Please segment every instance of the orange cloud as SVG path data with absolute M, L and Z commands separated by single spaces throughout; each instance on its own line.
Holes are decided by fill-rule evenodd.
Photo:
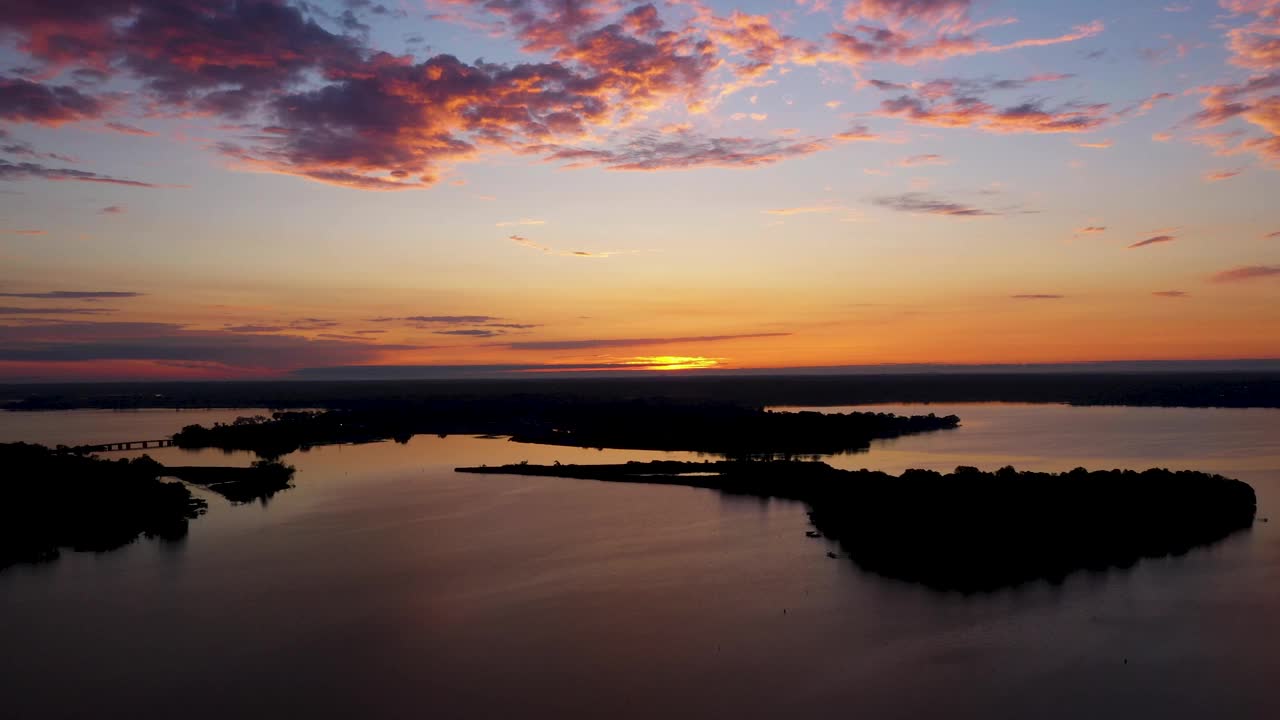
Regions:
M 1217 182 L 1226 180 L 1240 175 L 1244 169 L 1231 169 L 1229 170 L 1221 170 L 1208 172 L 1202 178 L 1207 182 Z

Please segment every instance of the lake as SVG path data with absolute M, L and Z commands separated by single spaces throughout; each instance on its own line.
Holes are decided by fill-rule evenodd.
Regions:
M 143 541 L 105 555 L 66 553 L 54 563 L 13 567 L 0 574 L 0 692 L 6 717 L 207 717 L 285 715 L 328 717 L 748 717 L 877 718 L 1280 717 L 1280 511 L 1280 411 L 977 404 L 857 408 L 961 416 L 960 429 L 878 442 L 867 452 L 825 458 L 837 467 L 883 469 L 1015 466 L 1035 470 L 1166 467 L 1219 472 L 1253 484 L 1264 524 L 1183 557 L 1147 560 L 1132 569 L 1073 575 L 1058 587 L 1044 582 L 984 595 L 944 594 L 862 572 L 847 559 L 828 559 L 825 540 L 806 538 L 807 519 L 801 504 L 726 496 L 710 490 L 529 477 L 462 475 L 451 471 L 461 465 L 687 459 L 694 454 L 548 447 L 461 436 L 312 449 L 285 458 L 299 469 L 292 488 L 261 504 L 235 506 L 197 488 L 211 505 L 180 544 Z M 0 439 L 70 444 L 158 438 L 191 423 L 221 421 L 255 411 L 0 412 Z M 163 463 L 248 464 L 247 454 L 167 449 L 149 451 Z

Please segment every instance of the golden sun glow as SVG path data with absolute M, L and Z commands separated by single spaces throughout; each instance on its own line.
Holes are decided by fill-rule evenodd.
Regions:
M 713 368 L 719 365 L 721 358 L 711 358 L 699 356 L 638 356 L 624 362 L 623 365 L 632 366 L 650 370 L 683 370 Z

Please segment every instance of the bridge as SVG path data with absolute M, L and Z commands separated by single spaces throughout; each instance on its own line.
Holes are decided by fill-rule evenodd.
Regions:
M 76 446 L 74 450 L 85 452 L 102 452 L 125 451 L 170 447 L 174 445 L 172 438 L 153 440 L 142 440 L 85 445 Z

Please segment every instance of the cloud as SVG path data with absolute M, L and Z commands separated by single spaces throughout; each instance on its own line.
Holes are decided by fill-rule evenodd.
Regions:
M 546 253 L 550 253 L 553 251 L 549 247 L 542 245 L 531 240 L 524 236 L 515 234 L 508 236 L 508 239 L 519 245 Z
M 483 337 L 483 338 L 494 337 L 503 334 L 502 332 L 497 330 L 477 329 L 456 329 L 452 330 L 440 330 L 434 331 L 434 334 L 456 336 Z
M 834 135 L 834 139 L 840 142 L 870 142 L 882 140 L 882 136 L 872 132 L 867 125 L 859 123 L 855 123 L 845 130 Z
M 1244 266 L 1218 272 L 1210 277 L 1210 282 L 1217 283 L 1230 283 L 1272 277 L 1280 277 L 1280 265 L 1269 265 L 1265 266 Z
M 1221 170 L 1208 172 L 1204 174 L 1203 179 L 1207 182 L 1217 182 L 1226 180 L 1238 176 L 1244 171 L 1242 167 L 1237 169 Z
M 29 315 L 96 315 L 114 313 L 116 309 L 89 307 L 55 307 L 33 308 L 5 306 L 0 308 L 0 316 Z
M 983 209 L 955 202 L 945 200 L 920 192 L 909 192 L 897 195 L 880 197 L 873 199 L 874 204 L 897 211 L 904 212 L 941 215 L 955 217 L 984 217 L 1001 215 L 1002 213 Z
M 1034 99 L 1003 107 L 982 97 L 990 92 L 1022 86 L 1034 82 L 1063 79 L 1071 76 L 1058 74 L 1043 74 L 1016 80 L 945 78 L 919 83 L 903 84 L 872 80 L 869 84 L 878 89 L 902 93 L 896 97 L 882 101 L 876 115 L 902 119 L 915 124 L 942 127 L 968 127 L 994 133 L 1051 133 L 1086 132 L 1150 111 L 1158 102 L 1174 97 L 1168 93 L 1159 93 L 1131 106 L 1116 110 L 1106 103 L 1070 103 L 1047 108 L 1043 100 Z M 1102 143 L 1084 144 L 1101 147 Z
M 910 65 L 926 61 L 939 61 L 951 58 L 1076 42 L 1100 34 L 1106 28 L 1100 20 L 1076 26 L 1069 32 L 1049 37 L 1027 38 L 1003 44 L 994 43 L 980 36 L 977 31 L 990 26 L 1011 24 L 1017 20 L 1007 18 L 991 21 L 971 21 L 968 15 L 970 2 L 934 0 L 862 0 L 846 4 L 844 18 L 855 25 L 843 31 L 830 32 L 827 36 L 830 46 L 817 54 L 816 60 L 841 63 L 855 67 L 872 62 L 887 62 Z
M 115 214 L 122 214 L 126 211 L 123 205 L 111 205 L 102 208 L 97 212 L 100 214 L 114 215 Z
M 0 159 L 0 181 L 19 181 L 33 179 L 42 179 L 54 181 L 71 181 L 119 185 L 144 188 L 158 188 L 164 186 L 133 180 L 118 178 L 82 170 L 66 168 L 53 168 L 40 164 L 28 162 L 15 163 Z
M 120 291 L 48 291 L 46 292 L 9 293 L 0 293 L 0 297 L 7 297 L 37 299 L 55 299 L 59 300 L 78 299 L 85 300 L 108 299 L 122 299 L 142 297 L 144 293 Z
M 1174 236 L 1170 235 L 1158 235 L 1139 241 L 1127 246 L 1130 249 L 1140 248 L 1157 244 L 1172 242 L 1178 239 Z
M 1280 3 L 1275 0 L 1221 0 L 1221 6 L 1235 16 L 1248 20 L 1245 25 L 1226 29 L 1230 64 L 1259 72 L 1241 83 L 1204 86 L 1196 90 L 1204 95 L 1201 101 L 1201 110 L 1187 121 L 1199 128 L 1211 128 L 1239 118 L 1252 133 L 1243 131 L 1206 139 L 1218 155 L 1253 153 L 1276 166 L 1280 166 Z
M 1096 234 L 1105 232 L 1107 230 L 1106 226 L 1087 226 L 1077 229 L 1076 234 Z
M 272 333 L 284 331 L 286 327 L 282 325 L 268 325 L 247 324 L 243 325 L 227 326 L 222 329 L 227 332 L 238 333 Z
M 1248 24 L 1227 30 L 1228 46 L 1231 52 L 1230 62 L 1241 67 L 1260 70 L 1273 70 L 1280 66 L 1280 3 L 1275 0 L 1220 0 L 1221 7 L 1235 14 L 1252 18 Z
M 402 317 L 383 317 L 371 318 L 368 322 L 398 322 L 419 325 L 437 325 L 480 324 L 502 319 L 497 317 L 485 315 L 414 315 Z
M 1087 132 L 1103 126 L 1111 120 L 1107 113 L 1109 106 L 1105 104 L 1045 109 L 1039 101 L 1030 101 L 1002 109 L 977 99 L 962 99 L 952 102 L 932 102 L 915 97 L 904 95 L 894 99 L 883 101 L 877 114 L 886 117 L 895 117 L 915 124 L 942 127 L 970 127 L 993 133 L 1058 133 Z
M 1106 149 L 1111 148 L 1114 144 L 1112 140 L 1108 139 L 1107 140 L 1093 141 L 1084 141 L 1076 143 L 1078 147 L 1092 149 Z
M 922 154 L 904 158 L 895 163 L 901 167 L 935 166 L 940 165 L 949 165 L 950 161 L 938 154 Z
M 155 136 L 155 133 L 129 124 L 115 121 L 109 121 L 104 124 L 107 128 L 119 133 L 138 136 Z
M 377 344 L 283 335 L 236 333 L 214 330 L 194 330 L 178 324 L 137 322 L 86 322 L 0 326 L 0 361 L 41 363 L 122 360 L 217 363 L 224 366 L 263 371 L 284 370 L 313 365 L 359 364 L 377 360 L 387 351 L 420 349 L 413 346 Z
M 749 334 L 652 338 L 597 339 L 548 341 L 531 341 L 504 343 L 501 346 L 514 350 L 584 350 L 605 348 L 716 342 L 746 339 L 790 336 L 791 333 L 778 332 L 774 333 L 753 333 Z
M 561 251 L 534 241 L 524 236 L 512 234 L 507 238 L 521 246 L 541 252 L 545 254 L 566 257 L 603 259 L 617 255 L 635 254 L 639 251 Z
M 1178 290 L 1166 290 L 1164 291 L 1155 291 L 1151 293 L 1153 296 L 1165 298 L 1183 298 L 1191 296 L 1189 292 Z
M 573 166 L 598 165 L 614 170 L 643 171 L 686 169 L 704 167 L 751 167 L 769 165 L 791 158 L 804 156 L 827 148 L 827 143 L 812 138 L 795 140 L 778 138 L 711 137 L 685 132 L 676 135 L 648 132 L 641 132 L 615 146 L 605 149 L 587 149 L 557 146 L 537 146 L 531 150 L 545 153 L 546 161 L 569 161 Z
M 1017 294 L 1009 296 L 1011 299 L 1020 300 L 1052 300 L 1065 299 L 1065 295 L 1055 294 L 1040 294 Z
M 43 235 L 47 234 L 47 231 L 42 229 L 17 229 L 17 230 L 8 231 L 13 234 L 31 236 Z
M 524 218 L 513 221 L 503 221 L 495 223 L 495 226 L 500 227 L 519 226 L 542 225 L 546 224 L 546 220 Z
M 1014 18 L 972 19 L 968 0 L 861 0 L 847 4 L 841 30 L 811 40 L 785 34 L 768 15 L 721 14 L 698 2 L 638 5 L 607 0 L 433 0 L 431 18 L 517 39 L 528 62 L 466 62 L 445 54 L 423 59 L 384 51 L 371 44 L 370 17 L 400 17 L 405 11 L 358 0 L 336 10 L 316 3 L 271 0 L 121 0 L 50 2 L 23 1 L 0 16 L 0 28 L 43 79 L 65 72 L 87 83 L 114 81 L 139 89 L 130 96 L 92 95 L 74 87 L 5 77 L 0 112 L 12 120 L 53 124 L 98 118 L 108 130 L 137 135 L 152 134 L 109 116 L 125 100 L 150 117 L 211 117 L 238 123 L 244 132 L 210 144 L 237 169 L 287 175 L 364 190 L 400 190 L 433 186 L 453 164 L 500 152 L 540 156 L 550 161 L 626 170 L 757 167 L 826 150 L 827 140 L 708 136 L 638 130 L 657 111 L 705 113 L 738 89 L 772 83 L 766 74 L 828 63 L 856 66 L 870 61 L 912 64 L 927 60 L 1061 44 L 1095 36 L 1104 29 L 1097 21 L 1061 34 L 995 43 L 981 36 L 986 28 L 1011 25 Z M 987 120 L 970 114 L 973 126 L 998 131 L 1056 132 L 1097 125 L 1096 111 L 1086 106 L 1045 110 L 1034 104 L 989 110 Z M 10 163 L 0 166 L 0 179 L 39 178 L 151 186 L 93 173 Z M 1024 79 L 981 83 L 988 90 L 1007 90 L 1066 76 L 1047 73 Z M 917 122 L 939 121 L 947 107 L 923 107 L 907 115 Z M 831 138 L 841 142 L 876 139 L 865 127 L 856 126 Z M 956 93 L 975 87 L 955 81 Z M 763 121 L 764 111 L 743 116 Z
M 23 79 L 0 77 L 0 120 L 18 123 L 32 123 L 50 126 L 96 118 L 106 111 L 107 104 L 100 100 L 84 94 L 71 86 L 61 85 L 48 85 Z
M 1280 238 L 1280 231 L 1276 231 L 1268 233 L 1264 237 L 1264 239 L 1271 239 Z

